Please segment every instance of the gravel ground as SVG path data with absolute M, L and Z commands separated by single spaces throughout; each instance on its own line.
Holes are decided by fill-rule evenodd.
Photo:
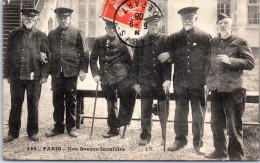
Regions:
M 108 139 L 105 139 L 101 136 L 108 131 L 106 120 L 99 119 L 95 120 L 94 132 L 92 138 L 90 138 L 91 119 L 85 119 L 85 122 L 81 129 L 78 130 L 79 134 L 78 138 L 70 138 L 67 133 L 51 138 L 46 138 L 45 133 L 53 127 L 53 120 L 52 115 L 53 111 L 52 100 L 52 93 L 50 89 L 50 79 L 48 83 L 43 85 L 39 108 L 39 126 L 40 142 L 34 142 L 29 140 L 26 134 L 27 111 L 26 106 L 26 100 L 25 100 L 22 118 L 22 124 L 20 132 L 20 137 L 12 142 L 3 145 L 3 158 L 7 160 L 25 160 L 29 159 L 36 160 L 207 160 L 201 155 L 197 155 L 194 150 L 192 145 L 191 124 L 189 124 L 189 130 L 188 143 L 186 147 L 176 152 L 171 152 L 169 151 L 163 152 L 163 146 L 161 146 L 161 133 L 159 121 L 153 121 L 152 140 L 147 146 L 143 147 L 138 146 L 140 130 L 140 121 L 136 120 L 132 121 L 131 125 L 127 129 L 126 138 L 122 140 L 119 136 Z M 9 86 L 5 80 L 3 80 L 3 136 L 7 136 L 8 128 L 7 124 L 10 108 L 10 101 Z M 204 145 L 208 152 L 213 151 L 213 145 L 212 134 L 209 123 L 211 113 L 207 112 L 204 137 Z M 259 144 L 256 140 L 259 135 L 253 132 L 254 137 L 250 140 L 255 142 L 248 142 L 251 147 L 253 143 L 254 148 L 245 147 L 246 160 L 254 160 L 260 157 L 256 156 L 257 151 L 251 151 L 254 149 L 259 149 Z M 99 98 L 97 104 L 96 116 L 106 117 L 106 100 Z M 167 142 L 166 147 L 169 147 L 173 143 L 175 135 L 173 129 L 173 122 L 169 122 L 167 125 Z M 91 116 L 93 108 L 94 100 L 93 98 L 85 98 L 85 114 Z M 137 101 L 133 118 L 140 118 L 140 100 Z M 171 102 L 169 120 L 173 120 L 174 114 L 174 102 Z M 258 106 L 257 104 L 250 104 L 250 112 L 257 110 Z M 158 117 L 154 117 L 154 119 L 158 119 Z

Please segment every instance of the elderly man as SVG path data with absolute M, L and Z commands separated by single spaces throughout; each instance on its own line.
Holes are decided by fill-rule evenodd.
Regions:
M 50 48 L 51 53 L 52 51 L 51 60 L 51 72 L 52 79 L 53 99 L 54 111 L 53 115 L 55 123 L 54 129 L 45 135 L 48 137 L 55 136 L 55 135 L 64 133 L 64 112 L 66 108 L 66 127 L 68 134 L 72 137 L 77 137 L 78 135 L 76 129 L 76 96 L 77 80 L 78 76 L 82 82 L 84 80 L 88 71 L 89 54 L 88 49 L 84 41 L 85 39 L 80 30 L 76 28 L 71 25 L 71 15 L 73 10 L 66 8 L 57 8 L 53 11 L 57 14 L 57 18 L 59 25 L 57 28 L 50 32 L 48 37 Z M 64 102 L 66 106 L 64 106 Z
M 160 15 L 156 16 L 151 16 L 146 18 L 145 21 L 147 22 L 148 30 L 147 34 L 140 38 L 137 42 L 137 46 L 142 48 L 136 48 L 134 55 L 134 67 L 133 72 L 135 79 L 135 83 L 134 87 L 137 93 L 141 95 L 141 123 L 142 132 L 140 136 L 139 146 L 145 146 L 151 141 L 152 115 L 152 111 L 153 99 L 158 99 L 159 113 L 160 122 L 161 122 L 162 131 L 165 130 L 167 120 L 168 116 L 168 106 L 165 110 L 165 95 L 166 91 L 169 91 L 171 76 L 171 63 L 168 62 L 162 63 L 159 61 L 158 56 L 162 53 L 167 52 L 167 46 L 168 36 L 160 33 L 160 24 L 161 16 Z M 145 41 L 147 44 L 151 44 L 151 46 L 141 47 Z
M 217 21 L 217 25 L 218 37 L 211 39 L 211 62 L 207 66 L 210 70 L 207 80 L 207 86 L 211 92 L 211 127 L 213 134 L 213 138 L 215 150 L 205 157 L 219 159 L 229 156 L 230 160 L 241 160 L 244 155 L 242 146 L 243 138 L 242 124 L 243 126 L 242 118 L 245 108 L 245 100 L 246 90 L 242 86 L 242 80 L 243 70 L 250 70 L 254 68 L 254 59 L 250 48 L 246 40 L 232 34 L 232 19 L 228 16 L 224 14 L 219 14 Z M 228 123 L 229 139 L 228 147 L 227 148 L 226 134 L 226 123 Z
M 21 125 L 21 118 L 22 106 L 24 99 L 24 94 L 26 89 L 28 110 L 27 133 L 29 138 L 34 141 L 39 141 L 38 128 L 38 104 L 40 96 L 41 90 L 41 84 L 47 82 L 48 72 L 48 63 L 43 63 L 41 60 L 41 52 L 44 56 L 48 57 L 47 37 L 44 33 L 35 28 L 35 24 L 40 11 L 33 9 L 21 9 L 23 26 L 19 27 L 12 31 L 9 35 L 7 46 L 4 68 L 4 73 L 7 79 L 10 84 L 11 100 L 11 108 L 9 120 L 9 128 L 8 137 L 4 138 L 4 143 L 12 141 L 19 137 L 19 132 Z
M 134 107 L 135 103 L 135 92 L 132 87 L 133 81 L 130 74 L 132 67 L 131 52 L 129 48 L 120 41 L 116 34 L 113 22 L 105 19 L 106 25 L 105 29 L 107 34 L 96 39 L 90 59 L 90 66 L 94 80 L 98 83 L 101 81 L 101 87 L 105 97 L 107 101 L 107 108 L 108 114 L 107 123 L 110 129 L 107 133 L 103 135 L 104 138 L 108 138 L 113 137 L 119 135 L 119 127 L 129 125 L 131 121 Z M 121 98 L 120 99 L 120 103 L 119 112 L 118 114 L 117 101 L 117 97 Z M 100 69 L 97 64 L 97 59 L 99 61 Z
M 204 97 L 205 73 L 205 69 L 207 61 L 207 57 L 209 53 L 210 43 L 210 36 L 195 26 L 198 18 L 197 13 L 198 7 L 187 7 L 179 10 L 178 12 L 181 16 L 183 27 L 181 31 L 170 36 L 169 41 L 170 54 L 172 54 L 171 61 L 175 64 L 174 68 L 173 83 L 174 88 L 174 92 L 176 96 L 176 103 L 174 130 L 176 134 L 175 141 L 172 146 L 167 149 L 170 151 L 174 151 L 178 150 L 183 147 L 187 144 L 188 127 L 188 123 L 189 103 L 190 101 L 192 112 L 192 122 L 193 144 L 195 151 L 199 154 L 204 153 L 203 142 L 202 140 L 204 129 L 205 104 Z M 169 56 L 165 55 L 158 56 L 162 62 L 169 58 Z

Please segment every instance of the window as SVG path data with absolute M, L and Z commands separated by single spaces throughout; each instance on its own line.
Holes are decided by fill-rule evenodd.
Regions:
M 260 21 L 259 14 L 259 6 L 260 8 L 259 0 L 248 0 L 248 24 L 259 24 L 259 19 Z
M 217 15 L 220 15 L 218 14 L 223 13 L 229 16 L 230 16 L 230 9 L 231 3 L 230 5 L 230 0 L 218 0 L 217 7 Z

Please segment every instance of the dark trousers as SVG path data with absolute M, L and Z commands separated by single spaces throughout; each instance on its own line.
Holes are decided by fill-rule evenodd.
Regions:
M 242 118 L 245 108 L 245 98 L 246 90 L 241 89 L 233 92 L 226 93 L 224 92 L 219 92 L 216 90 L 211 92 L 211 127 L 213 134 L 214 146 L 216 151 L 222 153 L 228 153 L 230 160 L 241 160 L 244 155 L 243 148 L 242 150 L 243 135 L 242 124 L 243 126 Z M 229 139 L 228 148 L 227 152 L 226 129 L 227 123 L 228 123 Z
M 132 84 L 130 84 L 127 78 L 119 82 L 111 85 L 105 85 L 101 84 L 102 91 L 107 101 L 107 108 L 108 114 L 107 123 L 111 130 L 118 128 L 122 126 L 129 125 L 131 121 L 134 108 L 135 104 L 135 96 L 136 94 L 133 88 L 132 89 Z M 117 97 L 121 98 L 120 99 L 119 113 L 118 114 L 117 101 Z
M 203 141 L 202 141 L 204 130 L 205 110 L 206 110 L 205 106 L 204 95 L 204 89 L 203 87 L 199 89 L 193 89 L 181 87 L 175 87 L 174 91 L 176 95 L 176 103 L 174 130 L 176 135 L 175 140 L 181 141 L 185 144 L 187 143 L 188 127 L 189 102 L 189 100 L 191 104 L 192 116 L 192 124 L 193 142 L 193 146 L 195 147 L 199 147 L 203 146 Z
M 64 113 L 66 107 L 66 127 L 67 131 L 75 130 L 76 128 L 76 98 L 77 80 L 77 76 L 69 77 L 64 77 L 62 74 L 61 77 L 52 77 L 53 101 L 54 111 L 53 115 L 55 123 L 55 130 L 60 131 L 60 132 L 64 131 Z
M 169 112 L 169 108 L 167 107 L 166 111 L 165 108 L 165 94 L 163 89 L 162 86 L 155 87 L 147 85 L 141 85 L 141 123 L 142 133 L 140 134 L 140 138 L 143 139 L 150 141 L 151 137 L 152 119 L 152 109 L 153 101 L 154 99 L 158 99 L 159 112 L 159 116 L 162 132 L 162 134 L 167 131 L 165 131 Z
M 25 91 L 26 89 L 27 97 L 27 107 L 28 111 L 27 126 L 27 133 L 29 137 L 33 135 L 38 133 L 38 103 L 40 98 L 41 90 L 41 85 L 39 80 L 19 80 L 11 79 L 10 83 L 11 101 L 11 109 L 9 119 L 9 135 L 11 135 L 17 138 L 19 137 L 19 132 L 21 125 L 21 121 L 22 105 L 24 101 L 24 97 Z

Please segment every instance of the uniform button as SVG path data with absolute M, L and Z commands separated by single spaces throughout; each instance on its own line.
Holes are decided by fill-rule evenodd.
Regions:
M 190 64 L 188 63 L 187 63 L 188 65 Z
M 189 56 L 186 57 L 189 58 Z
M 220 47 L 219 50 L 221 49 Z
M 21 65 L 22 67 L 24 66 L 22 65 Z
M 190 50 L 188 49 L 187 49 L 188 51 Z
M 189 37 L 189 36 L 190 35 L 186 36 Z
M 189 41 L 188 44 L 190 44 Z
M 152 59 L 155 60 L 155 58 Z
M 218 74 L 217 75 L 218 77 Z
M 217 67 L 219 67 L 218 64 Z
M 61 61 L 63 59 L 61 56 Z
M 153 71 L 156 72 L 156 70 Z
M 154 50 L 153 53 L 154 55 Z
M 62 49 L 62 46 L 61 47 Z
M 23 51 L 25 50 L 23 49 L 22 49 Z
M 156 66 L 155 63 L 154 66 Z
M 61 52 L 62 54 L 62 51 Z
M 188 73 L 190 73 L 190 70 L 187 70 Z
M 107 72 L 106 70 L 105 72 Z

